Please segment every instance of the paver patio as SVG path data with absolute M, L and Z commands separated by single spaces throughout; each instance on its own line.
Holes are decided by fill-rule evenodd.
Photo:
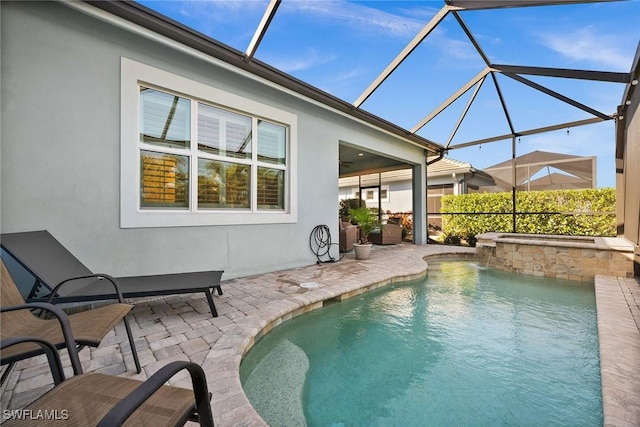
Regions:
M 242 356 L 256 338 L 281 322 L 320 305 L 324 300 L 344 298 L 390 282 L 421 277 L 426 271 L 425 257 L 448 255 L 474 255 L 475 249 L 451 246 L 402 244 L 388 247 L 376 247 L 368 261 L 356 261 L 352 252 L 341 261 L 222 281 L 224 296 L 215 296 L 219 317 L 212 318 L 205 298 L 198 295 L 158 298 L 137 303 L 132 312 L 131 324 L 143 371 L 137 375 L 122 322 L 106 337 L 98 348 L 81 350 L 80 357 L 85 371 L 103 373 L 145 379 L 167 363 L 176 360 L 190 360 L 202 365 L 207 375 L 216 426 L 256 426 L 265 424 L 249 403 L 242 390 L 238 372 Z M 636 280 L 598 276 L 596 280 L 605 426 L 640 426 L 640 287 Z M 21 408 L 53 386 L 45 357 L 41 356 L 18 363 L 1 389 L 2 397 L 0 402 L 3 409 Z M 170 380 L 172 385 L 191 387 L 187 372 Z M 68 357 L 62 356 L 67 375 L 72 375 Z M 317 288 L 307 289 L 299 286 L 307 281 L 317 284 Z M 121 354 L 119 346 L 124 342 L 125 351 Z

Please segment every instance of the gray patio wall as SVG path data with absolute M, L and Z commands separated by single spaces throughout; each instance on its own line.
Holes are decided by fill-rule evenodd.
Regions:
M 640 275 L 640 169 L 638 165 L 640 158 L 640 114 L 638 114 L 640 105 L 640 91 L 637 86 L 640 75 L 640 43 L 638 46 L 631 72 L 631 78 L 636 84 L 628 85 L 618 111 L 617 130 L 616 166 L 617 174 L 616 184 L 617 194 L 617 217 L 618 235 L 624 237 L 635 245 L 635 272 L 636 276 Z
M 342 140 L 383 153 L 393 151 L 394 156 L 414 164 L 424 164 L 423 150 L 397 140 L 381 132 L 236 73 L 220 68 L 54 2 L 1 2 L 2 95 L 1 104 L 1 198 L 0 229 L 3 233 L 47 229 L 93 270 L 118 275 L 128 275 L 208 269 L 225 269 L 227 278 L 315 263 L 315 257 L 309 249 L 309 235 L 314 226 L 328 223 L 337 242 L 338 141 Z M 281 224 L 120 229 L 120 60 L 123 56 L 298 115 L 298 223 Z

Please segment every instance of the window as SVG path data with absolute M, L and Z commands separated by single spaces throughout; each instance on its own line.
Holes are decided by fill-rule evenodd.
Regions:
M 295 166 L 296 140 L 296 115 L 123 58 L 122 63 L 122 110 L 121 225 L 126 227 L 296 222 Z
M 160 90 L 140 85 L 140 209 L 177 209 L 198 210 L 215 209 L 238 210 L 285 210 L 284 194 L 286 163 L 287 130 L 286 126 L 220 108 Z M 190 185 L 191 177 L 190 170 L 197 171 L 197 194 L 191 195 Z M 191 128 L 191 110 L 197 118 L 195 133 Z M 257 139 L 252 138 L 254 125 L 257 130 Z M 255 190 L 257 201 L 252 204 L 252 194 Z M 198 167 L 189 168 L 193 158 Z M 191 208 L 191 200 L 198 202 Z
M 427 191 L 427 212 L 430 214 L 439 214 L 441 207 L 441 197 L 444 195 L 453 194 L 453 184 L 446 184 L 442 185 L 432 185 L 428 186 Z
M 380 198 L 382 202 L 388 203 L 390 200 L 390 194 L 389 185 L 382 185 L 380 189 Z

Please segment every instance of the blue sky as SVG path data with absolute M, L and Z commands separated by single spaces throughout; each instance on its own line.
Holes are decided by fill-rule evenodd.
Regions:
M 363 1 L 283 0 L 255 56 L 262 61 L 349 102 L 353 102 L 444 5 L 444 1 Z M 501 9 L 461 12 L 461 16 L 492 63 L 619 72 L 629 72 L 640 37 L 640 0 L 631 1 Z M 450 14 L 360 107 L 409 130 L 486 66 L 454 17 Z M 140 1 L 140 3 L 241 51 L 245 51 L 268 4 L 265 0 L 156 1 Z M 615 187 L 614 162 L 614 122 L 609 122 L 567 129 L 520 138 L 517 155 L 539 150 L 598 157 L 598 187 Z M 520 131 L 594 117 L 589 114 L 501 75 L 498 80 L 516 131 Z M 451 145 L 510 132 L 492 80 L 487 79 L 453 140 Z M 614 113 L 624 91 L 624 85 L 532 76 L 525 77 L 606 114 Z M 484 168 L 511 158 L 511 140 L 449 151 L 449 157 L 469 162 L 477 168 Z M 473 89 L 417 132 L 422 136 L 445 145 Z

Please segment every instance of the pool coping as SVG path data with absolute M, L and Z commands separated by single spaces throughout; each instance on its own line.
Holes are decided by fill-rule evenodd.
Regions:
M 488 232 L 475 236 L 478 240 L 477 246 L 495 246 L 496 240 L 505 243 L 532 246 L 550 246 L 587 249 L 594 249 L 606 251 L 614 251 L 626 253 L 634 253 L 634 246 L 624 238 L 614 237 L 588 236 L 556 235 L 532 234 L 522 233 Z
M 633 278 L 634 272 L 634 246 L 623 238 L 602 237 L 501 233 L 494 232 L 478 235 L 477 249 L 478 257 L 489 266 L 501 270 L 521 274 L 527 274 L 561 279 L 576 280 L 593 283 L 596 275 L 602 275 Z
M 636 279 L 597 275 L 595 279 L 595 286 L 600 358 L 601 383 L 602 389 L 604 426 L 631 427 L 640 425 L 640 285 Z

